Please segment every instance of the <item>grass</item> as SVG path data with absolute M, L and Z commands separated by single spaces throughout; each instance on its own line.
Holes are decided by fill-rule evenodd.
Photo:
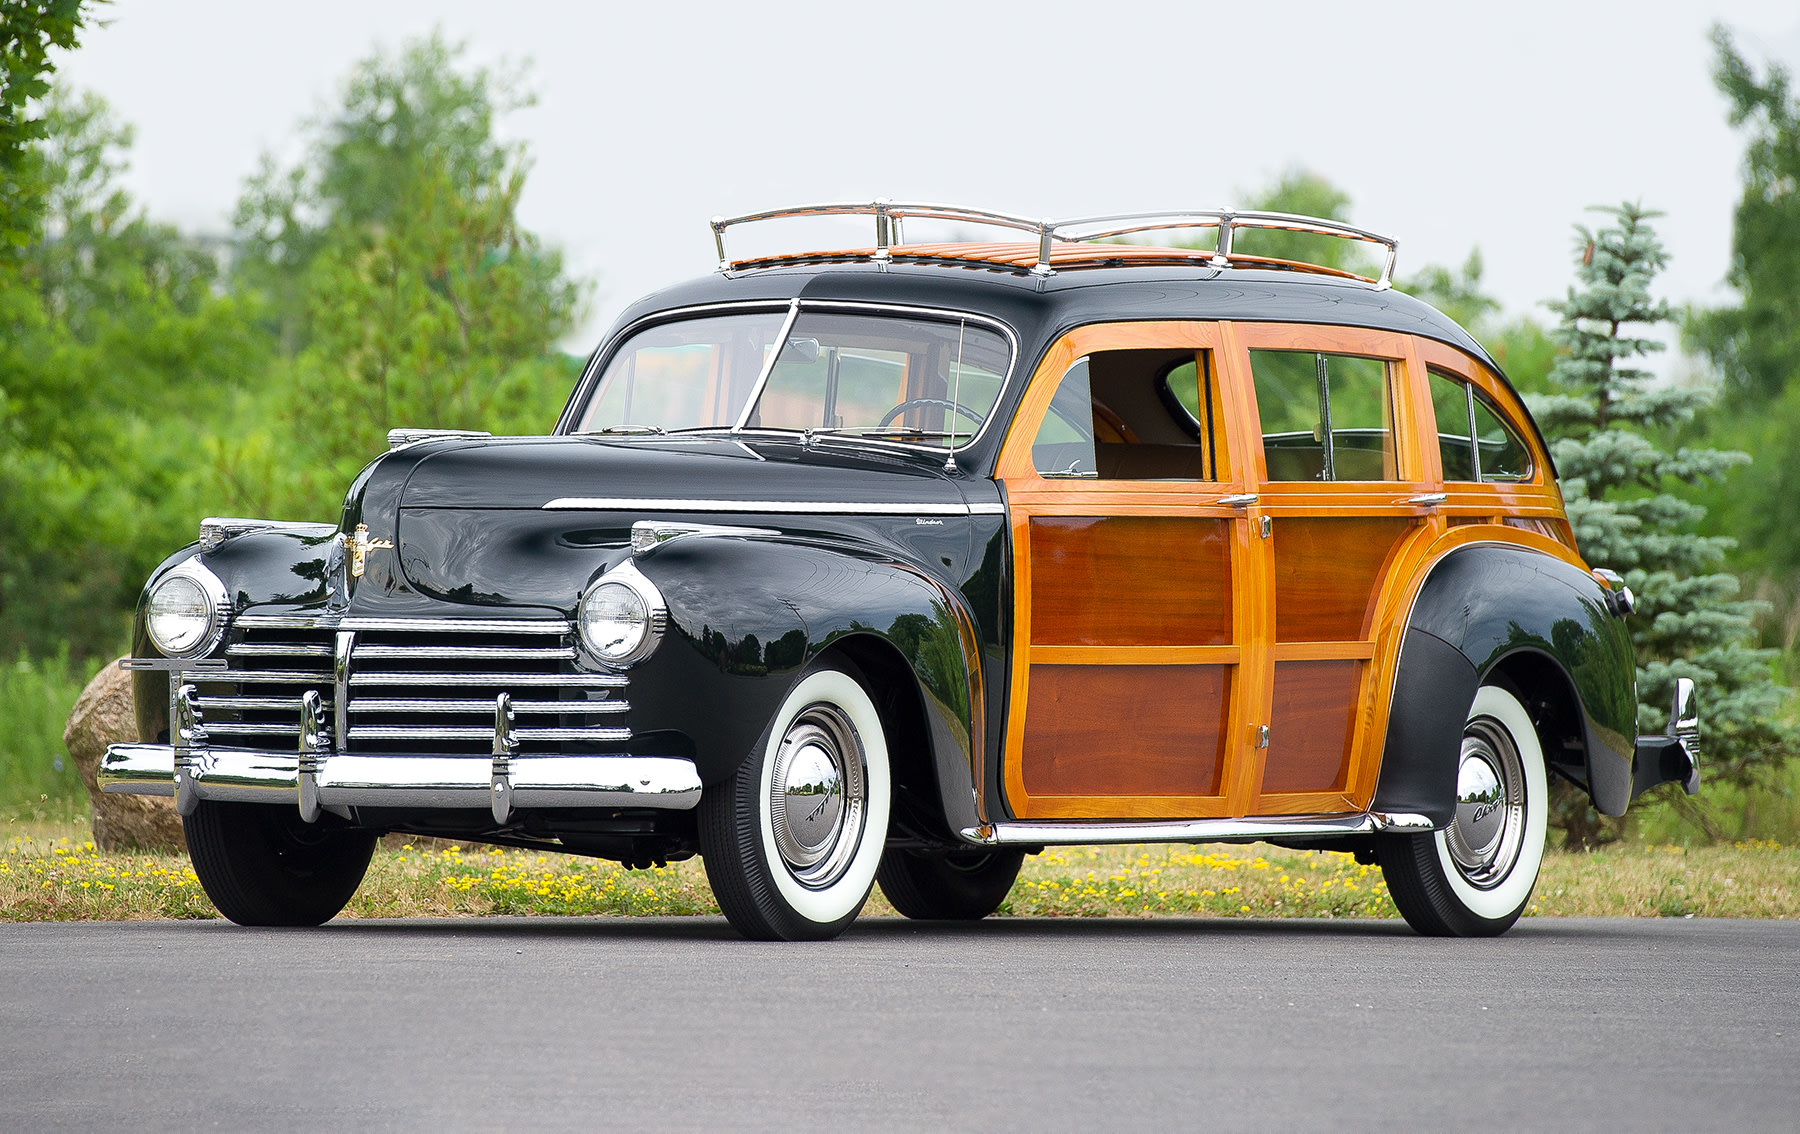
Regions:
M 34 659 L 23 653 L 10 662 L 0 662 L 0 814 L 64 800 L 86 802 L 85 790 L 61 739 L 70 712 L 88 679 L 64 652 Z
M 1397 916 L 1377 867 L 1359 865 L 1344 854 L 1291 852 L 1269 847 L 1157 846 L 1055 849 L 1030 858 L 999 916 L 1064 917 L 1161 916 L 1380 918 Z M 366 880 L 343 917 L 451 917 L 495 914 L 613 916 L 713 914 L 717 911 L 698 860 L 633 872 L 597 859 L 420 841 L 380 847 Z M 1704 848 L 1635 845 L 1586 854 L 1549 854 L 1528 912 L 1532 916 L 1677 916 L 1788 918 L 1800 916 L 1800 848 L 1754 841 Z M 12 822 L 0 843 L 0 920 L 130 920 L 216 917 L 184 856 L 176 854 L 101 854 L 87 841 L 85 824 L 67 818 Z M 877 889 L 864 915 L 894 916 Z

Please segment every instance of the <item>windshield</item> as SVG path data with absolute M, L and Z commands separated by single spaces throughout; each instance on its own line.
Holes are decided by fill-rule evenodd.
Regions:
M 644 432 L 736 427 L 741 419 L 745 428 L 835 432 L 949 448 L 968 443 L 994 408 L 1010 362 L 1010 345 L 998 331 L 966 320 L 802 310 L 776 353 L 786 312 L 753 313 L 692 319 L 654 326 L 636 334 L 612 357 L 576 428 L 576 432 Z M 753 396 L 756 404 L 746 417 L 743 409 Z

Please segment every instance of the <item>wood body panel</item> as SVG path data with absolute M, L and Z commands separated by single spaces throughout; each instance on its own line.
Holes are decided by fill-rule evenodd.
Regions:
M 1416 523 L 1411 517 L 1345 517 L 1333 516 L 1277 517 L 1273 522 L 1276 641 L 1283 642 L 1367 640 L 1374 598 L 1378 594 L 1383 571 L 1397 543 Z
M 1032 699 L 1027 709 L 1021 773 L 1024 787 L 1033 796 L 1207 796 L 1217 794 L 1223 762 L 1225 710 L 1229 695 L 1229 667 L 1213 665 L 1136 665 L 1110 666 L 1033 664 L 1031 677 Z
M 1146 646 L 1226 645 L 1232 641 L 1232 588 L 1230 520 L 1169 516 L 1143 517 L 1033 516 L 1028 525 L 1032 571 L 1030 626 L 1031 644 Z
M 1270 725 L 1270 745 L 1257 763 L 1255 782 L 1239 813 L 1261 815 L 1316 813 L 1360 809 L 1373 794 L 1373 778 L 1362 800 L 1351 796 L 1366 768 L 1376 768 L 1385 727 L 1387 685 L 1381 681 L 1393 664 L 1381 621 L 1383 600 L 1410 548 L 1442 529 L 1433 507 L 1408 502 L 1430 490 L 1436 440 L 1428 454 L 1418 435 L 1419 422 L 1431 420 L 1424 373 L 1413 338 L 1388 332 L 1319 325 L 1230 324 L 1221 369 L 1258 477 L 1258 510 L 1273 521 L 1266 547 L 1269 627 L 1263 642 L 1268 665 L 1261 719 Z M 1388 362 L 1387 424 L 1394 430 L 1394 481 L 1268 481 L 1262 462 L 1262 433 L 1249 354 L 1251 349 L 1302 350 L 1380 358 Z
M 1219 352 L 1219 324 L 1165 322 L 1078 327 L 1051 346 L 1030 381 L 996 464 L 1008 497 L 1014 573 L 1011 698 L 1001 778 L 1008 809 L 1021 818 L 1104 819 L 1210 817 L 1227 814 L 1225 798 L 1243 750 L 1240 699 L 1231 693 L 1243 669 L 1246 606 L 1258 592 L 1241 567 L 1249 542 L 1245 511 L 1219 502 L 1244 490 L 1234 430 L 1219 380 L 1211 384 L 1216 480 L 1045 479 L 1034 469 L 1030 447 L 1063 375 L 1078 358 L 1105 350 L 1172 349 Z
M 1261 787 L 1264 793 L 1341 791 L 1346 781 L 1353 721 L 1363 662 L 1339 659 L 1277 662 L 1274 667 L 1272 735 Z
M 1027 390 L 995 470 L 1007 484 L 1015 573 L 1011 704 L 1001 759 L 1006 808 L 1021 818 L 1107 819 L 1324 814 L 1366 809 L 1374 795 L 1405 618 L 1431 566 L 1454 548 L 1484 541 L 1530 547 L 1579 564 L 1573 548 L 1503 522 L 1514 515 L 1567 523 L 1560 495 L 1552 481 L 1446 486 L 1442 480 L 1425 363 L 1465 377 L 1517 417 L 1517 399 L 1482 365 L 1442 344 L 1356 328 L 1217 323 L 1160 323 L 1080 327 L 1051 346 Z M 1212 482 L 1044 480 L 1031 468 L 1030 444 L 1062 374 L 1075 359 L 1097 350 L 1170 347 L 1214 352 L 1218 479 Z M 1398 480 L 1382 482 L 1266 482 L 1248 353 L 1251 348 L 1340 352 L 1388 359 Z M 1213 524 L 1207 556 L 1229 591 L 1229 607 L 1208 620 L 1170 580 L 1187 570 L 1178 560 L 1138 554 L 1127 539 L 1082 556 L 1069 540 L 1056 559 L 1032 551 L 1039 533 L 1070 534 L 1089 522 L 1151 544 L 1186 520 Z M 1177 630 L 1137 615 L 1128 632 L 1116 632 L 1101 609 L 1036 587 L 1046 579 L 1092 596 L 1095 579 L 1116 580 L 1121 573 L 1163 576 L 1131 584 L 1135 595 L 1175 604 Z M 1194 723 L 1199 722 L 1210 758 L 1194 759 Z M 1537 469 L 1548 468 L 1535 433 L 1527 437 Z M 1246 492 L 1258 499 L 1235 509 L 1218 501 Z M 1412 503 L 1410 497 L 1449 492 L 1442 505 Z M 1207 702 L 1181 719 L 1170 705 Z M 1270 725 L 1270 748 L 1255 745 L 1262 724 Z M 1090 750 L 1112 744 L 1104 760 Z M 1273 539 L 1259 534 L 1268 516 Z

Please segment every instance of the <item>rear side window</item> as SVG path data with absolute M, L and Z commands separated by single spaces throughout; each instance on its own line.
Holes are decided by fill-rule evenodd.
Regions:
M 1270 481 L 1389 481 L 1399 479 L 1392 427 L 1388 363 L 1381 359 L 1349 355 L 1273 350 L 1249 351 L 1262 431 L 1267 474 Z
M 1506 422 L 1498 407 L 1484 394 L 1462 380 L 1435 370 L 1430 372 L 1432 397 L 1444 476 L 1446 481 L 1516 482 L 1528 480 L 1532 472 L 1529 452 L 1516 431 Z

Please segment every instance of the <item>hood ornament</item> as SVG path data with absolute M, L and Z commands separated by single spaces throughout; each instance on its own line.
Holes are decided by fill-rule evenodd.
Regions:
M 351 550 L 349 573 L 352 578 L 360 578 L 365 574 L 367 553 L 372 550 L 391 549 L 395 546 L 393 542 L 385 539 L 370 539 L 369 529 L 366 523 L 359 523 L 348 541 Z

